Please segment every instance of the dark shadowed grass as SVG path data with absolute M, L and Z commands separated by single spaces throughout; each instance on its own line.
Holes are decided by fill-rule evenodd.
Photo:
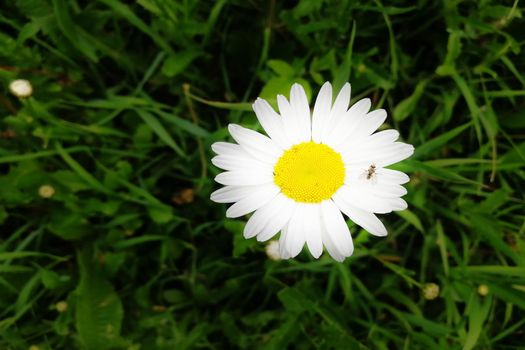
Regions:
M 525 54 L 525 23 L 518 1 L 297 1 L 118 1 L 14 0 L 0 4 L 0 349 L 125 349 L 286 349 L 522 349 L 525 335 Z M 416 146 L 414 157 L 395 166 L 411 175 L 406 198 L 410 209 L 381 217 L 390 232 L 386 238 L 373 237 L 349 221 L 356 247 L 355 254 L 340 265 L 325 255 L 316 261 L 305 251 L 294 261 L 271 261 L 264 252 L 264 244 L 242 239 L 243 220 L 225 220 L 225 207 L 208 200 L 218 170 L 210 164 L 212 142 L 228 139 L 226 124 L 233 122 L 260 129 L 249 104 L 259 95 L 272 101 L 279 92 L 287 95 L 292 82 L 301 82 L 312 97 L 327 79 L 338 89 L 349 80 L 354 98 L 372 97 L 374 108 L 385 108 L 390 114 L 385 126 L 400 130 L 403 140 Z M 34 85 L 33 97 L 19 100 L 7 91 L 10 80 L 26 78 Z M 44 184 L 55 189 L 50 199 L 38 194 Z M 439 296 L 430 300 L 431 282 L 439 286 Z

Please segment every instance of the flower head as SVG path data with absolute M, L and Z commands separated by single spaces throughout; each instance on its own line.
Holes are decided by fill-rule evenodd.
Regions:
M 317 259 L 322 253 L 323 245 L 335 260 L 341 261 L 352 254 L 354 249 L 351 235 L 342 213 L 346 214 L 355 223 L 376 236 L 386 236 L 387 230 L 374 213 L 385 213 L 406 209 L 407 205 L 401 197 L 407 193 L 401 185 L 409 181 L 407 174 L 386 167 L 402 160 L 413 154 L 414 149 L 411 145 L 396 141 L 400 134 L 395 130 L 386 130 L 374 133 L 386 118 L 386 111 L 381 109 L 370 112 L 371 99 L 362 99 L 349 108 L 351 85 L 345 84 L 332 104 L 332 86 L 327 82 L 322 87 L 311 112 L 304 89 L 298 83 L 292 86 L 289 102 L 283 95 L 276 96 L 280 115 L 263 99 L 257 99 L 252 107 L 267 135 L 230 123 L 228 130 L 237 143 L 217 142 L 211 146 L 217 156 L 212 159 L 213 164 L 225 171 L 214 179 L 224 187 L 212 193 L 211 199 L 220 203 L 234 203 L 226 212 L 227 217 L 234 218 L 254 212 L 246 224 L 244 232 L 245 238 L 257 237 L 258 241 L 266 241 L 281 231 L 279 242 L 280 255 L 283 259 L 295 257 L 306 244 L 311 254 Z
M 9 86 L 9 88 L 12 94 L 19 98 L 24 98 L 28 97 L 32 95 L 33 89 L 31 84 L 28 80 L 22 79 L 19 79 L 12 81 Z

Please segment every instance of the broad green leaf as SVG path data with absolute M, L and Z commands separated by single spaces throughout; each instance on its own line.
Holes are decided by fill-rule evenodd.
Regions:
M 104 278 L 98 265 L 93 256 L 93 249 L 87 246 L 78 252 L 78 262 L 80 266 L 80 281 L 75 292 L 76 298 L 75 304 L 76 326 L 80 342 L 86 350 L 98 350 L 113 349 L 125 344 L 120 337 L 120 333 L 122 322 L 124 315 L 123 308 L 120 299 L 113 289 L 112 285 Z
M 468 333 L 463 346 L 463 350 L 470 350 L 474 348 L 481 334 L 483 329 L 483 325 L 488 315 L 492 302 L 492 298 L 490 297 L 480 301 L 478 297 L 474 296 L 471 300 L 467 307 L 468 315 Z

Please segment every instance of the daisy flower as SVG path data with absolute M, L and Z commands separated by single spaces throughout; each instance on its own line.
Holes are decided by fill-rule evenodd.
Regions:
M 349 108 L 351 89 L 350 84 L 345 84 L 332 104 L 332 85 L 327 82 L 321 87 L 312 112 L 303 87 L 298 84 L 292 85 L 289 102 L 283 95 L 277 95 L 278 115 L 266 100 L 258 98 L 252 106 L 267 136 L 235 124 L 229 124 L 228 129 L 236 143 L 216 142 L 211 147 L 217 155 L 211 160 L 214 165 L 226 171 L 216 176 L 215 181 L 225 186 L 211 194 L 211 200 L 220 203 L 233 203 L 226 212 L 226 217 L 235 218 L 254 212 L 244 228 L 244 238 L 257 237 L 257 241 L 266 241 L 280 232 L 279 245 L 281 259 L 296 257 L 306 245 L 313 257 L 318 258 L 323 253 L 323 246 L 335 260 L 342 261 L 353 253 L 353 240 L 342 213 L 370 233 L 377 236 L 386 236 L 387 230 L 374 213 L 382 214 L 407 209 L 407 204 L 401 197 L 408 192 L 401 185 L 410 181 L 405 173 L 385 168 L 414 154 L 412 145 L 396 142 L 400 133 L 392 129 L 375 132 L 383 123 L 387 115 L 384 109 L 370 111 L 371 102 L 368 98 L 360 100 Z

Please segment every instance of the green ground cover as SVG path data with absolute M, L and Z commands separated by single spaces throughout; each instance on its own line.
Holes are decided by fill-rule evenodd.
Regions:
M 525 24 L 519 1 L 372 1 L 116 0 L 12 0 L 0 4 L 0 349 L 329 349 L 524 349 L 525 327 Z M 245 219 L 225 220 L 225 206 L 209 201 L 218 169 L 210 164 L 212 142 L 228 139 L 226 124 L 233 122 L 260 129 L 249 104 L 258 96 L 271 100 L 298 81 L 314 96 L 325 81 L 331 81 L 337 90 L 348 80 L 352 85 L 353 100 L 372 97 L 374 107 L 389 111 L 388 126 L 399 130 L 404 141 L 417 147 L 413 157 L 395 166 L 411 175 L 406 198 L 410 209 L 381 217 L 390 232 L 386 238 L 375 238 L 348 221 L 356 247 L 354 256 L 339 264 L 325 254 L 317 261 L 305 251 L 293 261 L 274 261 L 267 258 L 263 244 L 241 238 Z M 19 100 L 9 92 L 9 83 L 18 78 L 28 79 L 34 87 L 33 96 Z

